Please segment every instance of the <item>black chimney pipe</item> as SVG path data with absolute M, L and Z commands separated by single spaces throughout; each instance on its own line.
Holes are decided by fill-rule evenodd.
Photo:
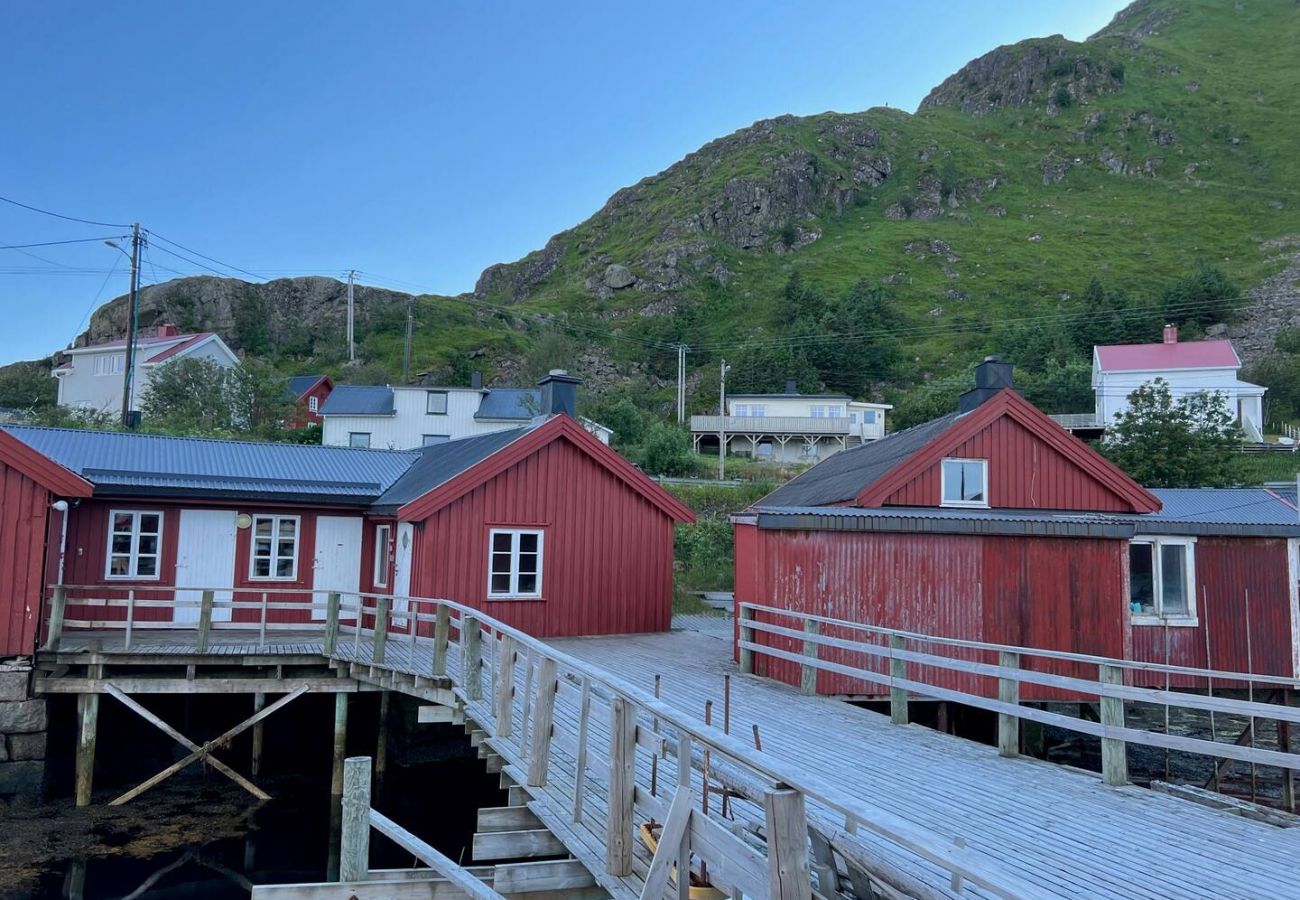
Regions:
M 554 369 L 537 382 L 542 391 L 540 415 L 563 414 L 576 419 L 576 388 L 582 383 L 581 379 L 570 375 L 563 369 Z
M 997 356 L 989 356 L 975 368 L 975 387 L 960 395 L 958 409 L 959 413 L 969 413 L 1004 389 L 1008 388 L 1015 389 L 1012 364 L 1004 362 Z

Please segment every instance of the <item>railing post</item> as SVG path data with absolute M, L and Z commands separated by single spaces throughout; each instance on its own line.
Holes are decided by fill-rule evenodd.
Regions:
M 582 688 L 579 712 L 579 721 L 577 747 L 575 763 L 575 780 L 573 818 L 574 823 L 581 823 L 586 787 L 588 729 L 590 710 L 591 686 L 590 677 L 584 676 L 582 680 Z
M 634 708 L 621 696 L 615 696 L 611 703 L 611 742 L 606 845 L 607 849 L 606 868 L 610 875 L 625 876 L 632 874 L 632 836 L 635 781 L 636 717 Z
M 341 806 L 340 863 L 339 878 L 342 883 L 367 880 L 369 868 L 370 819 L 371 803 L 371 759 L 367 757 L 350 757 L 344 761 L 344 785 Z
M 336 650 L 340 627 L 341 596 L 339 592 L 328 592 L 327 599 L 326 626 L 323 650 L 325 656 L 333 656 Z
M 62 634 L 66 608 L 66 586 L 58 585 L 54 589 L 51 605 L 51 611 L 46 645 L 44 649 L 48 651 L 58 651 Z
M 511 735 L 513 730 L 513 705 L 515 662 L 514 639 L 505 634 L 500 640 L 497 654 L 495 706 L 496 736 L 507 737 Z
M 214 596 L 214 590 L 203 590 L 201 596 L 196 649 L 198 653 L 206 653 L 208 649 L 212 624 Z
M 382 665 L 384 661 L 387 638 L 387 629 L 389 606 L 389 597 L 380 595 L 377 599 L 374 626 L 374 635 L 372 659 L 372 663 L 376 665 Z
M 801 668 L 801 692 L 806 695 L 815 695 L 817 691 L 817 682 L 818 670 L 815 666 L 804 664 Z M 818 644 L 812 640 L 805 639 L 802 652 L 804 657 L 816 661 L 818 657 Z M 804 628 L 806 634 L 814 636 L 819 634 L 819 621 L 809 619 L 805 621 Z
M 544 656 L 539 663 L 538 672 L 537 694 L 532 729 L 531 754 L 527 785 L 538 787 L 544 786 L 547 780 L 553 725 L 553 715 L 557 682 L 557 665 L 554 659 Z
M 754 609 L 741 604 L 739 612 L 739 640 L 742 645 L 747 642 L 753 642 L 754 632 L 748 627 L 747 623 L 753 621 L 755 613 Z M 739 652 L 739 664 L 740 672 L 744 674 L 753 674 L 753 651 L 741 645 Z
M 1129 780 L 1127 767 L 1126 744 L 1125 739 L 1102 737 L 1101 742 L 1103 778 L 1106 784 L 1116 786 L 1127 784 Z M 1123 698 L 1101 696 L 1099 705 L 1101 724 L 1107 728 L 1122 728 L 1126 726 Z M 1124 681 L 1124 670 L 1118 666 L 1103 664 L 1099 666 L 1099 680 L 1103 685 L 1122 685 Z
M 906 687 L 890 684 L 891 723 L 896 724 L 909 724 L 908 694 Z M 891 681 L 907 680 L 907 664 L 905 659 L 896 658 L 891 654 L 889 661 L 889 669 Z M 888 639 L 891 650 L 900 650 L 905 649 L 905 638 L 901 635 L 891 634 Z
M 763 794 L 768 846 L 769 894 L 771 900 L 811 900 L 812 895 L 810 869 L 808 857 L 808 832 L 804 797 L 800 792 L 779 785 Z
M 1020 735 L 1020 716 L 1008 713 L 998 713 L 998 751 L 1000 756 L 1013 757 L 1019 755 Z M 998 688 L 998 698 L 1001 702 L 1018 705 L 1020 701 L 1019 681 L 1012 677 L 999 677 Z M 1003 668 L 1020 668 L 1020 653 L 1008 651 L 999 651 L 999 666 Z
M 432 676 L 437 677 L 446 675 L 446 662 L 449 639 L 450 619 L 450 609 L 445 603 L 439 603 L 436 611 L 432 668 Z
M 482 634 L 479 620 L 472 616 L 461 616 L 461 648 L 465 682 L 464 687 L 467 699 L 472 702 L 482 700 L 481 674 L 482 670 Z

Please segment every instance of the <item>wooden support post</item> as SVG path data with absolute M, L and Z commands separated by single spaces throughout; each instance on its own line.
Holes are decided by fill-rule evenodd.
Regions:
M 740 642 L 753 642 L 754 632 L 746 624 L 754 619 L 754 609 L 741 605 L 739 612 L 739 629 L 738 636 Z M 753 651 L 742 646 L 739 652 L 739 664 L 740 672 L 744 674 L 752 674 L 754 670 L 753 663 Z
M 387 767 L 390 711 L 390 691 L 385 690 L 381 692 L 379 706 L 376 751 L 374 759 L 374 770 L 375 782 L 377 786 L 382 786 Z
M 805 695 L 815 695 L 817 691 L 817 681 L 818 671 L 816 667 L 804 664 L 801 668 L 801 692 Z M 803 644 L 803 656 L 814 661 L 818 658 L 819 645 L 814 641 L 806 639 Z M 815 636 L 819 633 L 819 621 L 810 619 L 805 621 L 804 626 L 805 633 Z
M 1282 805 L 1284 809 L 1292 813 L 1296 813 L 1296 774 L 1294 769 L 1286 768 L 1281 770 L 1282 774 Z M 1291 727 L 1289 722 L 1278 721 L 1277 726 L 1278 731 L 1279 749 L 1285 752 L 1292 752 L 1292 746 Z
M 1121 738 L 1110 738 L 1103 737 L 1101 741 L 1103 777 L 1106 784 L 1114 786 L 1127 784 L 1129 780 L 1127 767 L 1126 742 Z M 1102 696 L 1099 703 L 1101 724 L 1106 727 L 1122 728 L 1126 725 L 1123 698 Z M 1124 670 L 1116 666 L 1103 664 L 1099 666 L 1099 679 L 1102 684 L 1120 685 L 1124 684 Z
M 66 587 L 59 585 L 54 588 L 51 606 L 51 611 L 46 644 L 44 649 L 48 651 L 59 651 L 66 608 Z
M 998 751 L 1000 756 L 1013 757 L 1018 755 L 1020 740 L 1020 720 L 1018 716 L 1007 713 L 998 713 Z M 998 681 L 998 695 L 1001 702 L 1019 705 L 1019 681 L 1014 678 L 1004 677 Z M 1017 652 L 999 651 L 999 665 L 1004 668 L 1019 668 L 1020 656 Z
M 611 741 L 606 844 L 607 851 L 606 868 L 610 875 L 625 876 L 632 874 L 632 836 L 635 786 L 636 716 L 635 709 L 622 696 L 615 696 L 611 702 Z
M 363 881 L 368 877 L 369 857 L 371 798 L 371 760 L 367 757 L 352 757 L 346 759 L 343 765 L 343 789 L 341 807 L 340 868 L 339 879 L 341 883 Z
M 440 603 L 437 608 L 435 618 L 434 642 L 431 674 L 435 677 L 446 676 L 446 663 L 449 640 L 450 622 L 450 608 L 444 604 Z
M 907 688 L 899 686 L 890 686 L 891 720 L 892 724 L 907 724 L 909 720 L 908 697 Z M 904 681 L 907 677 L 907 664 L 905 660 L 891 656 L 889 660 L 889 671 L 891 679 Z M 905 638 L 900 635 L 889 635 L 889 645 L 892 650 L 901 650 L 905 648 Z
M 77 807 L 85 807 L 91 803 L 94 765 L 97 736 L 97 721 L 99 702 L 99 694 L 78 694 L 79 728 L 77 750 L 75 762 L 75 802 Z
M 677 756 L 677 789 L 674 799 L 674 804 L 679 797 L 683 798 L 687 811 L 680 834 L 673 838 L 668 831 L 672 821 L 666 821 L 660 836 L 661 845 L 666 844 L 677 863 L 676 891 L 678 900 L 690 900 L 691 847 L 689 821 L 693 805 L 692 778 L 692 745 L 690 736 L 684 733 L 679 736 Z M 708 791 L 707 769 L 701 788 L 707 804 Z M 672 820 L 671 812 L 667 819 Z
M 333 656 L 336 651 L 340 625 L 341 596 L 339 592 L 329 592 L 327 596 L 326 627 L 323 649 L 324 656 Z
M 515 657 L 514 639 L 505 635 L 500 641 L 498 652 L 496 693 L 495 702 L 496 736 L 501 737 L 509 737 L 513 730 L 513 708 Z
M 579 715 L 578 736 L 575 767 L 575 780 L 573 814 L 573 822 L 581 823 L 586 787 L 587 750 L 591 694 L 591 686 L 589 677 L 583 676 Z
M 348 694 L 339 692 L 335 697 L 335 706 L 333 744 L 333 757 L 331 787 L 331 797 L 340 797 L 344 791 L 344 767 L 346 751 L 347 720 L 348 710 Z M 368 775 L 370 763 L 367 758 L 366 766 Z M 369 782 L 367 779 L 367 793 Z
M 198 653 L 206 653 L 209 645 L 213 614 L 214 590 L 204 590 L 201 594 L 196 648 Z
M 250 768 L 251 774 L 255 777 L 260 774 L 264 745 L 264 723 L 260 721 L 252 728 L 252 750 Z M 254 713 L 260 712 L 265 706 L 266 694 L 259 692 L 254 694 Z
M 543 656 L 538 667 L 537 695 L 532 728 L 531 755 L 527 782 L 529 786 L 540 787 L 546 784 L 548 772 L 553 724 L 554 705 L 557 688 L 557 665 L 554 659 Z
M 474 702 L 482 699 L 482 632 L 479 620 L 472 616 L 462 616 L 461 625 L 461 650 L 465 692 L 468 700 Z
M 764 793 L 764 806 L 768 845 L 768 863 L 771 900 L 811 900 L 812 894 L 808 850 L 808 833 L 804 797 L 800 792 L 779 786 Z
M 390 598 L 381 595 L 377 598 L 374 625 L 374 638 L 372 658 L 372 663 L 376 665 L 383 665 L 387 639 Z

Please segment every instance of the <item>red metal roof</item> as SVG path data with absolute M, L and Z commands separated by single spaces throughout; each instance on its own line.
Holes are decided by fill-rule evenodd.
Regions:
M 185 338 L 182 342 L 173 346 L 150 358 L 145 362 L 152 363 L 161 362 L 172 358 L 184 352 L 209 338 L 215 336 L 210 331 L 187 336 L 182 335 L 177 337 Z
M 206 336 L 212 333 L 203 333 L 199 334 L 157 335 L 138 336 L 136 340 L 137 346 L 186 341 L 192 338 L 200 336 Z M 126 344 L 125 338 L 97 344 L 71 348 L 75 351 L 104 350 L 125 348 Z
M 1150 371 L 1203 368 L 1240 368 L 1241 362 L 1229 340 L 1209 340 L 1203 341 L 1097 346 L 1096 351 L 1101 371 Z

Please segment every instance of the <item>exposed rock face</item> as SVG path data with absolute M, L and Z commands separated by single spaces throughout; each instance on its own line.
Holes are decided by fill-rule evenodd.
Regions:
M 603 276 L 604 285 L 613 290 L 618 290 L 632 286 L 637 280 L 628 267 L 617 264 L 612 264 L 606 267 Z
M 530 254 L 517 263 L 492 265 L 480 275 L 473 292 L 475 297 L 484 297 L 490 294 L 503 293 L 512 301 L 522 300 L 532 287 L 552 273 L 563 258 L 565 249 L 558 235 L 549 241 L 542 250 Z
M 1263 249 L 1273 260 L 1284 263 L 1282 270 L 1245 292 L 1251 301 L 1243 311 L 1241 319 L 1228 328 L 1228 334 L 1242 359 L 1247 365 L 1272 352 L 1277 333 L 1284 328 L 1300 327 L 1300 307 L 1294 300 L 1300 290 L 1300 234 L 1265 242 Z

